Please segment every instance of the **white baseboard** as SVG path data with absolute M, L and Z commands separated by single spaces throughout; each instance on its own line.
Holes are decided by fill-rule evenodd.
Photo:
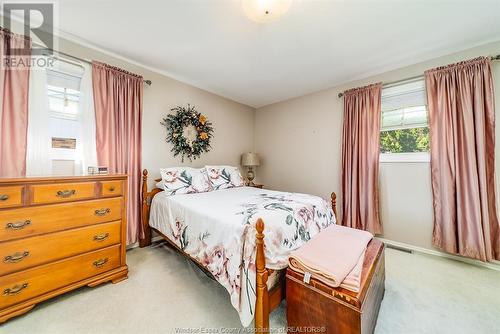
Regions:
M 139 247 L 139 242 L 134 243 L 129 245 L 127 245 L 126 249 L 129 250 Z M 158 235 L 152 238 L 152 243 L 154 243 L 162 240 L 164 239 L 160 236 Z
M 385 244 L 393 246 L 411 251 L 434 256 L 446 258 L 453 260 L 462 262 L 473 265 L 490 269 L 500 271 L 500 261 L 494 261 L 490 263 L 483 262 L 476 260 L 463 257 L 442 252 L 435 250 L 420 247 L 387 239 L 378 237 L 376 238 L 381 241 Z M 130 250 L 139 247 L 139 243 L 137 242 L 127 246 L 127 250 Z M 160 242 L 164 239 L 158 235 L 152 238 L 152 243 Z
M 412 251 L 428 255 L 436 256 L 446 258 L 453 260 L 494 270 L 500 271 L 500 261 L 495 261 L 488 263 L 455 255 L 450 254 L 430 249 L 420 247 L 404 243 L 399 242 L 377 237 L 377 239 L 381 241 L 385 244 L 394 246 L 398 248 L 406 249 Z

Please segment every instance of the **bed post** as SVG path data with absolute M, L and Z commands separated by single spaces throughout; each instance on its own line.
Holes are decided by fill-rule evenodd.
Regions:
M 264 236 L 263 232 L 264 228 L 264 223 L 260 217 L 256 224 L 256 228 L 257 232 L 256 237 L 256 290 L 255 327 L 256 333 L 269 333 L 269 297 L 267 285 L 268 275 L 268 271 L 266 268 L 264 248 Z
M 151 229 L 149 226 L 149 215 L 150 209 L 148 187 L 148 181 L 147 183 L 148 175 L 148 170 L 144 168 L 143 173 L 142 182 L 142 197 L 141 195 L 142 205 L 141 219 L 142 229 L 144 234 L 144 238 L 140 238 L 139 245 L 142 248 L 151 245 Z
M 336 203 L 337 205 L 337 196 L 335 192 L 332 192 L 331 195 L 331 203 L 334 215 L 336 220 L 338 225 L 338 219 Z

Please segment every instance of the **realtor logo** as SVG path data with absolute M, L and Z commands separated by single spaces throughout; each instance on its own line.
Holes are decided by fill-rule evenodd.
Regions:
M 5 3 L 1 4 L 4 17 L 4 27 L 10 31 L 16 31 L 13 28 L 16 23 L 24 26 L 24 35 L 31 38 L 32 42 L 32 47 L 27 43 L 22 47 L 13 48 L 3 51 L 15 55 L 29 55 L 33 56 L 42 55 L 52 55 L 54 47 L 54 36 L 53 32 L 54 26 L 54 3 L 23 3 L 19 2 Z

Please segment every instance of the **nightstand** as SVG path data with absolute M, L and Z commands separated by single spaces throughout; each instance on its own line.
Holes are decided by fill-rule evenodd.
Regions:
M 251 185 L 247 185 L 247 186 L 252 187 L 263 189 L 263 184 L 255 184 Z

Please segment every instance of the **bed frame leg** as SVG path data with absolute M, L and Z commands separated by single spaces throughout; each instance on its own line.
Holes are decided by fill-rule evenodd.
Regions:
M 143 235 L 144 233 L 144 238 L 140 238 L 139 242 L 139 246 L 142 248 L 151 245 L 151 229 L 149 226 L 149 215 L 150 211 L 148 187 L 147 183 L 148 175 L 148 170 L 144 168 L 143 172 L 142 183 L 142 197 L 141 195 L 142 205 L 141 220 Z
M 333 212 L 335 216 L 338 225 L 339 224 L 341 223 L 337 221 L 338 220 L 337 209 L 337 196 L 335 192 L 332 192 L 331 195 L 331 203 Z
M 266 268 L 264 248 L 264 236 L 263 232 L 264 228 L 264 222 L 259 218 L 256 224 L 256 228 L 257 232 L 256 237 L 256 294 L 255 327 L 256 333 L 262 333 L 266 334 L 269 333 L 269 295 L 267 285 L 268 275 L 268 271 Z

